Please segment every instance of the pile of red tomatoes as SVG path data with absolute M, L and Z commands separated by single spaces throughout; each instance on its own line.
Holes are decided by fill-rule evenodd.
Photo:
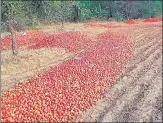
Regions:
M 133 45 L 130 41 L 128 36 L 124 34 L 120 35 L 117 31 L 116 33 L 110 32 L 105 32 L 97 36 L 97 41 L 95 45 L 85 53 L 78 55 L 79 59 L 72 59 L 65 62 L 62 65 L 53 67 L 44 73 L 31 78 L 25 82 L 21 83 L 14 89 L 4 93 L 1 98 L 2 106 L 2 122 L 59 122 L 74 121 L 78 117 L 81 112 L 87 109 L 96 104 L 96 101 L 105 95 L 105 88 L 115 82 L 118 76 L 126 63 L 131 59 L 132 55 L 132 47 Z M 93 42 L 85 36 L 80 34 L 78 31 L 74 33 L 70 32 L 57 35 L 50 35 L 46 40 L 42 34 L 35 35 L 42 38 L 32 46 L 29 48 L 39 48 L 49 46 L 57 46 L 64 47 L 68 49 L 73 51 L 78 49 L 81 45 L 87 47 Z M 47 45 L 44 45 L 46 41 Z

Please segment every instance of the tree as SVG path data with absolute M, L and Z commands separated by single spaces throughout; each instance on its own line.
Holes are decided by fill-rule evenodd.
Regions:
M 162 4 L 163 5 L 162 1 L 153 1 L 153 17 L 162 16 L 162 6 L 163 8 Z
M 130 7 L 131 1 L 130 0 L 126 0 L 125 7 L 126 19 L 129 20 L 130 18 Z
M 62 12 L 61 15 L 61 21 L 62 25 L 61 29 L 65 28 L 64 27 L 63 23 L 64 25 L 64 15 L 63 11 Z M 64 4 L 63 0 L 61 0 L 61 11 L 62 9 L 63 10 L 63 6 Z
M 72 20 L 73 22 L 77 22 L 79 19 L 79 9 L 77 5 L 73 5 L 72 16 Z
M 10 32 L 12 36 L 12 53 L 15 55 L 18 53 L 16 47 L 16 33 L 14 27 L 14 17 L 12 11 L 10 14 L 10 20 L 9 24 Z
M 12 2 L 8 2 L 7 5 L 8 15 L 9 13 L 8 17 L 9 15 L 9 30 L 11 34 L 12 38 L 12 51 L 13 55 L 17 55 L 18 51 L 17 53 L 16 44 L 16 33 L 14 28 L 15 26 L 14 15 L 14 11 Z
M 106 7 L 108 11 L 107 17 L 106 18 L 108 19 L 113 17 L 113 8 L 112 10 L 114 2 L 115 1 L 106 1 L 106 5 L 108 5 Z

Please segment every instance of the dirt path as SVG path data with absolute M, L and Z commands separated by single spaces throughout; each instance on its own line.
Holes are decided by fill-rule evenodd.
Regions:
M 108 87 L 106 91 L 106 95 L 103 99 L 98 101 L 97 104 L 83 113 L 82 118 L 85 122 L 144 122 L 162 122 L 162 80 L 161 75 L 162 77 L 162 48 L 160 44 L 162 40 L 161 32 L 162 33 L 161 29 L 156 28 L 151 30 L 141 30 L 142 32 L 146 31 L 146 33 L 139 35 L 133 35 L 132 38 L 134 39 L 135 45 L 134 56 L 132 61 L 125 66 L 127 67 L 123 70 L 122 74 L 117 83 L 115 83 L 112 87 Z M 149 37 L 158 33 L 161 36 L 155 37 Z M 137 33 L 136 29 L 133 34 Z

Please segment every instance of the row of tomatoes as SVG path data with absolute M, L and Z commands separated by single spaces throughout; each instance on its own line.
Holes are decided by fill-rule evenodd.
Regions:
M 154 24 L 147 24 L 145 23 L 158 22 L 162 22 L 162 17 L 159 17 L 155 18 L 148 18 L 140 21 L 132 19 L 127 20 L 123 23 L 128 24 L 141 24 L 136 26 L 140 26 L 145 25 L 142 27 L 146 26 L 145 27 L 151 26 L 149 27 L 160 27 L 161 29 L 162 25 Z M 89 23 L 84 25 L 86 27 L 97 27 L 112 28 L 119 28 L 130 27 L 127 25 L 122 25 L 111 23 L 112 24 L 107 24 L 93 23 Z
M 48 48 L 55 47 L 59 47 L 68 49 L 69 51 L 73 51 L 73 52 L 79 49 L 81 49 L 88 46 L 92 40 L 88 39 L 87 36 L 79 32 L 68 32 L 64 33 L 52 35 L 47 38 L 43 40 L 37 41 L 37 43 L 29 47 L 31 49 L 37 49 L 45 47 L 50 47 Z
M 150 18 L 144 19 L 144 22 L 162 22 L 162 17 L 158 17 L 154 18 Z
M 74 121 L 78 117 L 81 112 L 89 108 L 93 105 L 95 105 L 97 100 L 104 96 L 105 92 L 105 88 L 115 82 L 117 77 L 124 66 L 131 57 L 132 55 L 132 45 L 129 41 L 128 37 L 124 35 L 119 36 L 115 33 L 105 32 L 105 33 L 98 35 L 96 47 L 92 47 L 90 50 L 77 57 L 82 57 L 78 60 L 72 59 L 57 67 L 53 67 L 49 70 L 43 74 L 37 74 L 37 76 L 31 78 L 25 82 L 21 83 L 14 89 L 7 92 L 2 95 L 2 122 L 11 122 L 13 121 L 18 122 L 37 122 L 46 121 L 55 122 Z M 49 45 L 54 45 L 50 42 L 54 40 L 58 40 L 57 45 L 61 45 L 65 43 L 64 47 L 74 50 L 73 47 L 76 48 L 74 44 L 80 44 L 82 41 L 77 39 L 83 39 L 78 32 L 76 35 L 67 34 L 62 34 L 56 38 L 55 36 L 48 39 L 49 41 Z M 85 39 L 86 45 L 89 45 L 90 41 Z M 36 45 L 40 48 L 42 46 Z M 41 45 L 44 46 L 44 44 Z
M 31 44 L 35 44 L 36 42 L 41 41 L 49 37 L 49 34 L 47 33 L 35 30 L 31 30 L 33 31 L 28 31 L 22 34 L 17 34 L 16 37 L 16 44 L 17 48 L 19 48 L 23 46 L 27 46 Z M 1 40 L 1 46 L 2 46 L 1 50 L 6 50 L 11 49 L 12 42 L 12 38 L 11 35 L 6 36 L 4 39 Z
M 89 39 L 84 35 L 79 32 L 68 32 L 59 34 L 55 34 L 51 35 L 47 33 L 35 30 L 31 31 L 28 31 L 24 34 L 17 34 L 16 37 L 16 44 L 17 48 L 21 48 L 23 46 L 27 46 L 27 49 L 33 49 L 48 48 L 57 47 L 66 48 L 70 51 L 75 51 L 79 49 L 81 49 L 88 46 L 90 44 L 91 40 Z M 6 50 L 11 49 L 12 42 L 12 38 L 9 34 L 9 36 L 7 36 L 3 39 L 2 40 L 2 50 Z

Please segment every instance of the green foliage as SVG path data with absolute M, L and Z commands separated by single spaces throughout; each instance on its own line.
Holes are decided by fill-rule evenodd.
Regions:
M 71 1 L 59 0 L 61 1 L 51 0 L 31 0 L 27 1 L 23 0 L 13 0 L 15 1 L 9 0 L 2 0 L 2 6 L 1 21 L 2 31 L 6 31 L 8 28 L 9 13 L 13 11 L 15 22 L 16 27 L 19 31 L 19 29 L 25 29 L 29 27 L 34 27 L 40 23 L 42 21 L 63 21 L 61 22 L 70 21 L 80 21 L 84 22 L 92 18 L 97 18 L 102 20 L 106 20 L 110 18 L 115 18 L 115 19 L 120 21 L 124 21 L 127 19 L 134 18 L 132 19 L 145 18 L 161 16 L 162 12 L 162 1 L 133 1 L 129 0 L 119 1 L 107 1 L 109 0 L 103 1 Z
M 155 17 L 163 15 L 162 14 L 162 1 L 156 1 L 155 0 L 153 9 L 154 13 L 153 16 Z
M 81 16 L 82 20 L 94 18 L 101 18 L 101 19 L 106 17 L 107 13 L 107 11 L 105 7 L 106 7 L 104 3 L 103 5 L 103 1 L 81 1 L 79 5 L 81 10 Z
M 32 16 L 32 18 L 30 18 L 29 11 L 27 11 L 27 7 L 28 9 L 27 4 L 28 2 L 26 1 L 18 0 L 16 1 L 2 1 L 3 6 L 2 9 L 2 20 L 1 25 L 3 25 L 2 27 L 2 31 L 8 31 L 9 27 L 8 29 L 9 21 L 9 14 L 12 13 L 13 13 L 15 24 L 16 31 L 17 30 L 27 29 L 29 25 L 30 26 L 34 24 L 34 20 Z
M 161 16 L 162 10 L 162 1 L 135 1 L 125 0 L 123 1 L 80 1 L 80 6 L 82 13 L 82 18 L 85 19 L 89 19 L 93 17 L 94 18 L 107 19 L 111 17 L 115 18 L 116 20 L 123 21 L 127 19 L 133 18 L 136 19 L 141 18 L 145 18 Z

